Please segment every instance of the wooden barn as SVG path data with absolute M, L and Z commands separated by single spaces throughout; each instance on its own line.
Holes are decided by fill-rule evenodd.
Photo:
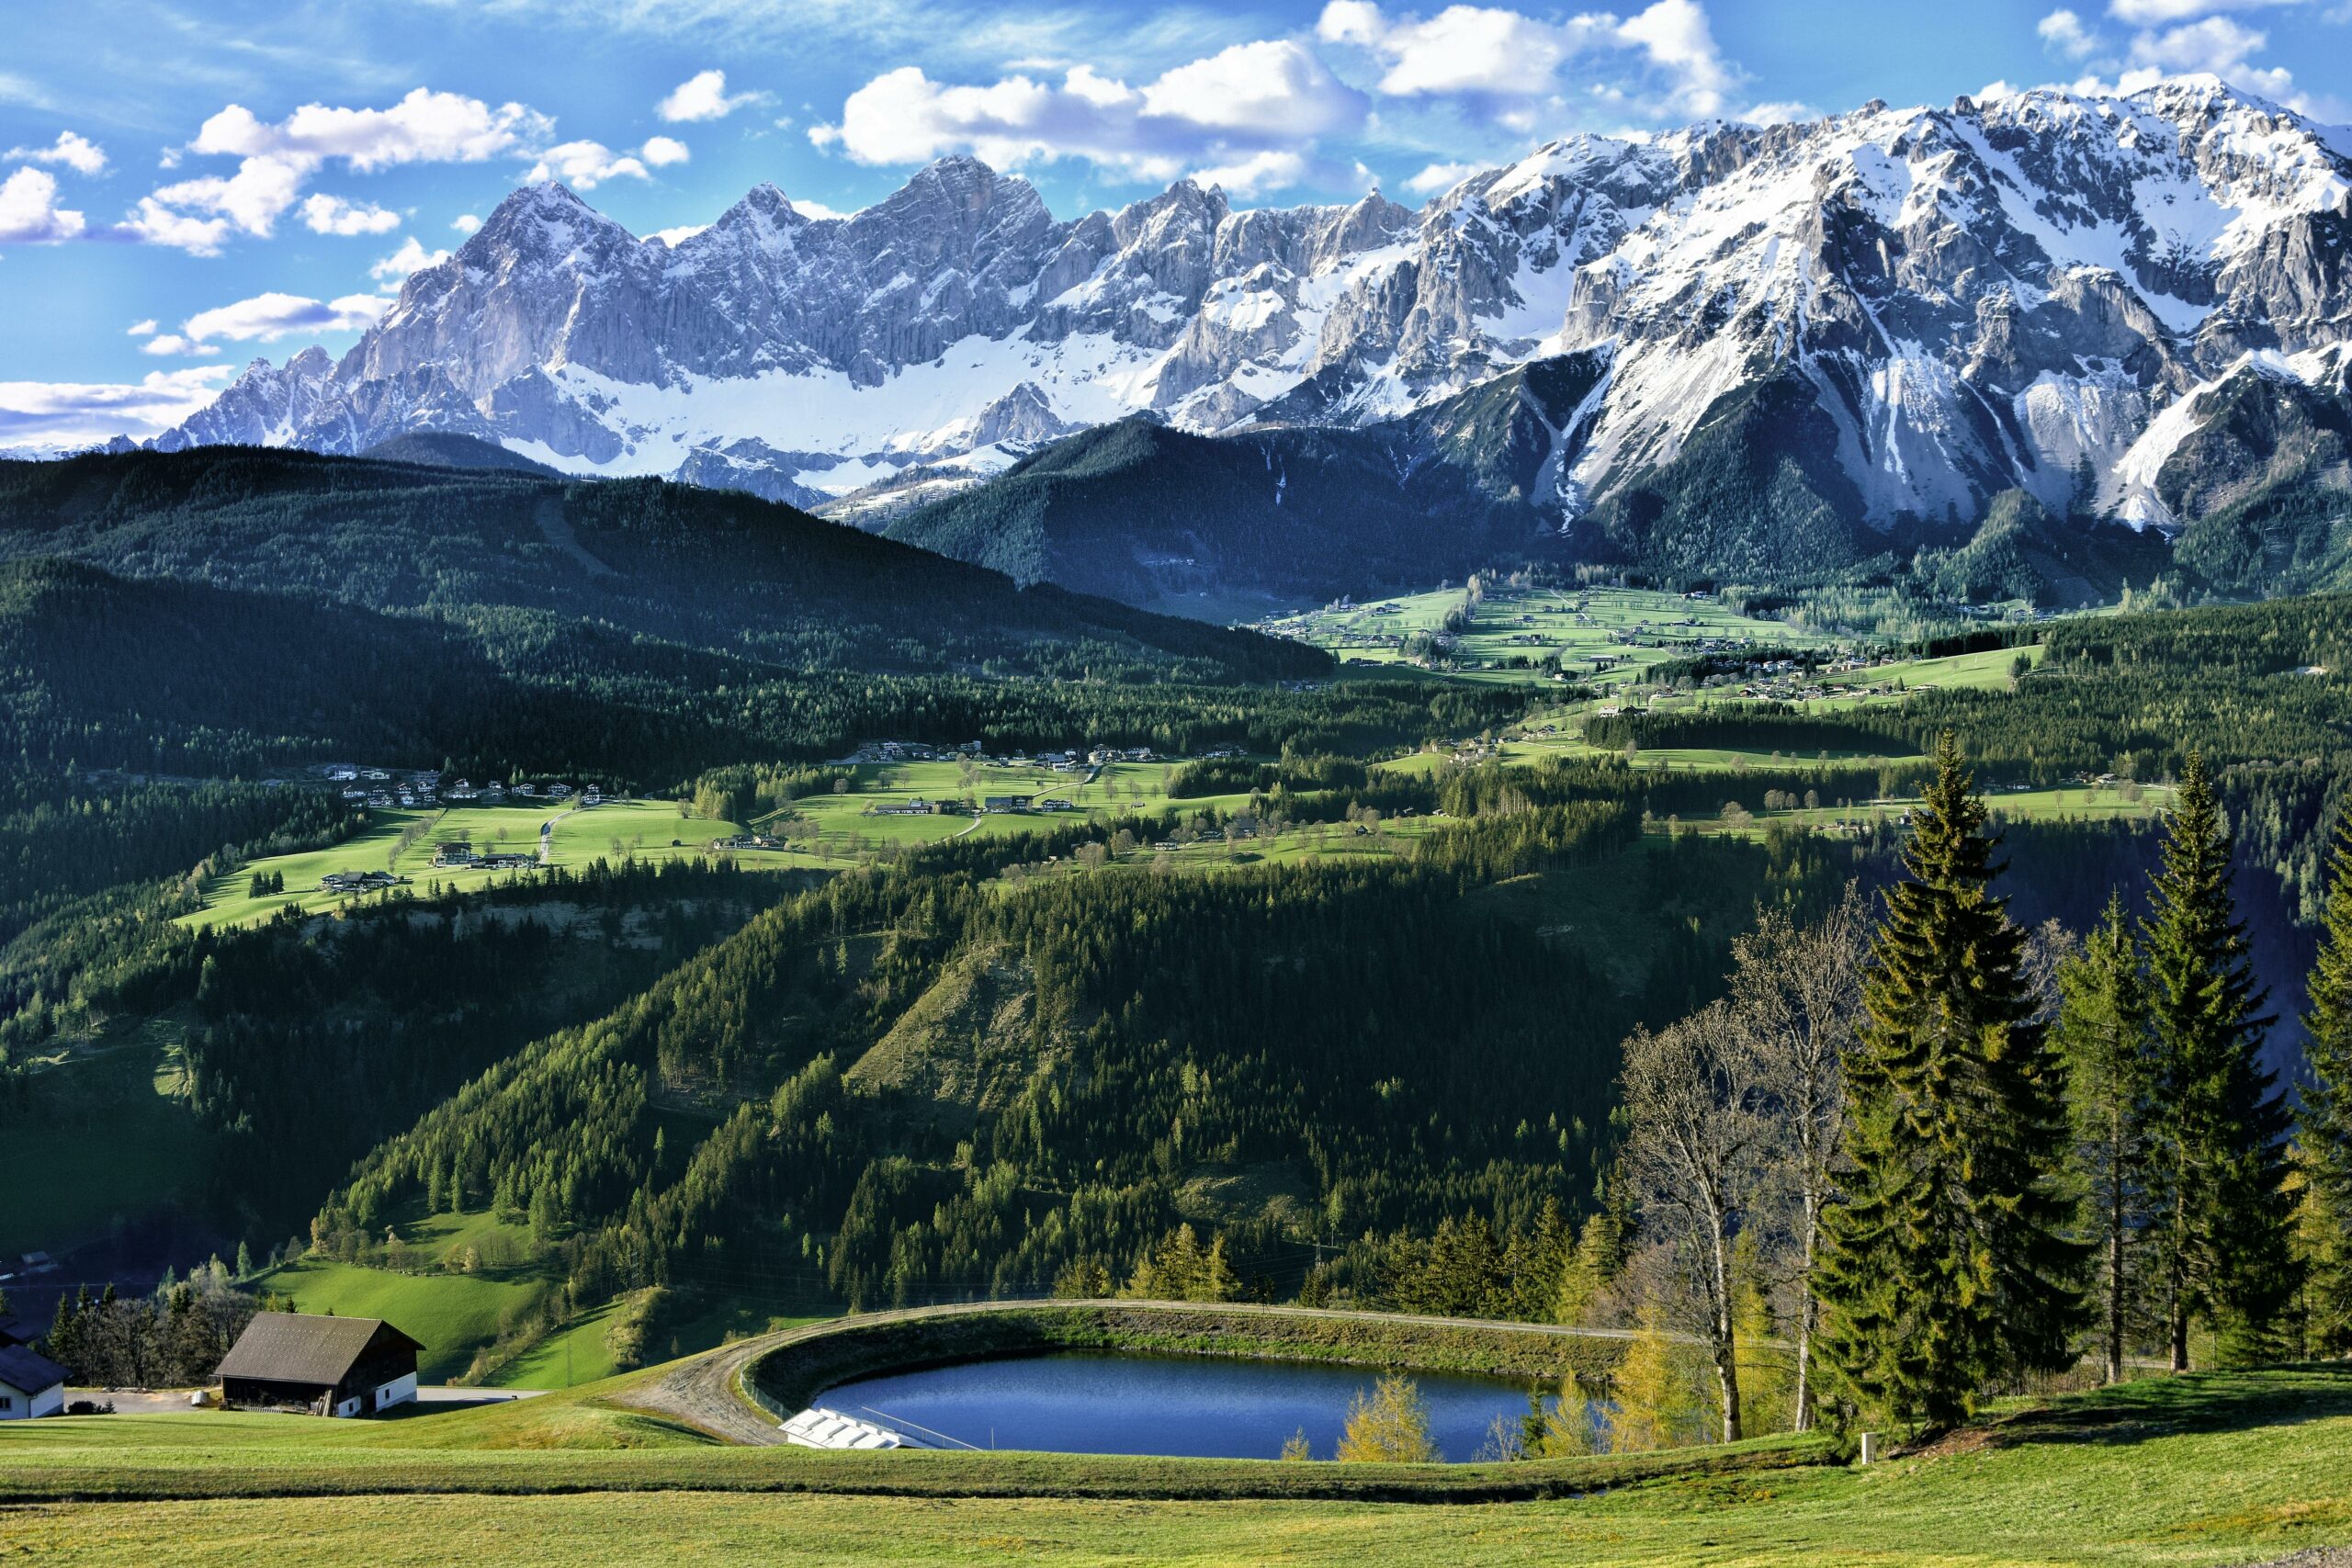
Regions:
M 219 1367 L 223 1403 L 228 1407 L 305 1412 L 334 1417 L 373 1414 L 417 1399 L 417 1342 L 387 1322 L 371 1319 L 266 1312 L 256 1314 Z

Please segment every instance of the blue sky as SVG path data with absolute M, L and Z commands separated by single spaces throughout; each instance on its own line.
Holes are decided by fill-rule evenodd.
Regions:
M 1134 199 L 1184 174 L 1218 181 L 1242 204 L 1351 198 L 1374 184 L 1413 204 L 1453 176 L 1569 130 L 1644 131 L 1713 116 L 1770 120 L 2050 82 L 2130 85 L 2156 73 L 2209 70 L 2329 122 L 2352 121 L 2352 0 L 1640 0 L 1606 10 L 1371 0 L 976 6 L 929 0 L 365 0 L 309 4 L 13 0 L 0 52 L 0 447 L 155 431 L 203 401 L 253 355 L 347 347 L 414 266 L 450 248 L 518 182 L 553 175 L 640 234 L 702 225 L 763 179 L 816 211 L 847 212 L 882 197 L 932 156 L 967 151 L 1027 174 L 1059 216 Z

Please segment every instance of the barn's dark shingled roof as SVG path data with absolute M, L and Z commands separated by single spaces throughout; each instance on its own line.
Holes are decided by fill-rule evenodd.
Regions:
M 384 1323 L 374 1319 L 266 1312 L 257 1314 L 220 1365 L 215 1375 L 327 1386 L 338 1383 L 358 1359 Z M 395 1327 L 390 1332 L 414 1348 L 423 1348 Z
M 0 1382 L 28 1393 L 38 1393 L 63 1382 L 67 1374 L 66 1369 L 22 1345 L 0 1345 Z

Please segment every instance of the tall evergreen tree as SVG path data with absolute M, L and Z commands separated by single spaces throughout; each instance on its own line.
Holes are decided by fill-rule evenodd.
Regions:
M 2308 984 L 2307 1058 L 2312 1074 L 2301 1100 L 2300 1153 L 2316 1212 L 2318 1234 L 2311 1298 L 2313 1342 L 2324 1350 L 2338 1354 L 2352 1348 L 2352 818 L 2341 825 L 2331 861 L 2321 950 Z
M 2156 1177 L 2165 1218 L 2158 1237 L 2173 1369 L 2187 1371 L 2191 1322 L 2200 1316 L 2213 1327 L 2229 1359 L 2258 1358 L 2295 1283 L 2290 1241 L 2293 1201 L 2286 1187 L 2288 1112 L 2257 1055 L 2269 1024 L 2229 884 L 2233 845 L 2201 756 L 2192 751 L 2168 826 L 2145 936 L 2149 955 L 2151 1012 L 2158 1054 Z
M 2122 1378 L 2126 1313 L 2134 1282 L 2132 1252 L 2147 1216 L 2147 1185 L 2155 1071 L 2141 950 L 2118 894 L 2077 956 L 2063 964 L 2059 976 L 2062 1000 L 2055 1038 L 2067 1067 L 2078 1168 L 2084 1190 L 2086 1227 L 2098 1237 L 2106 1378 L 2110 1383 Z
M 1964 1417 L 1986 1382 L 2018 1368 L 2056 1369 L 2070 1360 L 2069 1337 L 2084 1308 L 2078 1279 L 2087 1248 L 2066 1235 L 2071 1211 L 2061 1180 L 2068 1136 L 2058 1062 L 2022 972 L 2024 936 L 1989 887 L 1999 868 L 1954 737 L 1945 733 L 1903 863 L 1907 877 L 1890 891 L 1865 984 L 1860 1046 L 1848 1065 L 1851 1180 L 1824 1218 L 1822 1355 L 1857 1414 L 1914 1429 L 1944 1427 Z

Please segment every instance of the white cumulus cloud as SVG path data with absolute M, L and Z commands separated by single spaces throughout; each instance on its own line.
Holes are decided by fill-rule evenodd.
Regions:
M 220 337 L 234 341 L 274 341 L 291 334 L 348 331 L 370 325 L 390 303 L 380 296 L 361 294 L 342 297 L 331 301 L 272 291 L 193 314 L 183 322 L 182 334 L 191 342 L 205 343 Z
M 63 165 L 85 175 L 95 175 L 104 171 L 108 159 L 101 147 L 71 130 L 62 130 L 51 145 L 45 147 L 22 146 L 11 149 L 4 155 L 6 161 L 28 162 Z
M 549 147 L 524 177 L 530 182 L 559 180 L 583 192 L 612 179 L 623 177 L 650 179 L 647 164 L 636 155 L 618 152 L 594 140 L 578 140 Z
M 1439 162 L 1430 164 L 1406 180 L 1407 189 L 1416 194 L 1429 196 L 1449 189 L 1469 175 L 1480 171 L 1481 165 L 1464 162 Z
M 463 235 L 470 235 L 480 230 L 483 221 L 478 214 L 467 213 L 460 215 L 451 222 L 450 229 Z
M 129 237 L 202 254 L 216 254 L 232 233 L 269 238 L 280 216 L 301 200 L 305 183 L 332 159 L 359 173 L 417 163 L 474 163 L 536 147 L 552 134 L 553 121 L 517 102 L 495 107 L 463 95 L 416 88 L 389 108 L 351 108 L 313 103 L 301 107 L 279 122 L 266 122 L 241 105 L 232 104 L 204 121 L 186 154 L 238 157 L 233 174 L 203 175 L 169 184 L 142 197 L 122 227 Z M 320 232 L 381 233 L 398 223 L 379 208 L 359 209 L 329 197 L 328 218 L 316 218 L 306 204 L 304 217 Z
M 137 337 L 151 336 L 158 332 L 158 321 L 153 318 L 148 318 L 133 323 L 127 330 L 127 335 Z
M 1295 152 L 1267 149 L 1233 163 L 1195 169 L 1190 176 L 1203 186 L 1221 187 L 1229 195 L 1246 199 L 1300 182 L 1307 171 L 1307 159 Z
M 906 164 L 964 152 L 1008 168 L 1065 157 L 1083 159 L 1126 179 L 1167 181 L 1190 166 L 1229 172 L 1253 188 L 1268 188 L 1305 167 L 1314 138 L 1362 123 L 1363 97 L 1339 81 L 1310 51 L 1294 40 L 1247 42 L 1178 66 L 1138 86 L 1080 63 L 1066 71 L 1058 83 L 1019 73 L 985 85 L 941 84 L 911 65 L 877 75 L 848 96 L 838 123 L 811 128 L 810 140 L 865 164 Z
M 211 400 L 231 371 L 221 365 L 153 371 L 137 383 L 0 382 L 0 446 L 65 446 L 100 441 L 119 433 L 144 438 L 178 424 Z
M 287 155 L 317 161 L 338 156 L 361 172 L 417 162 L 480 163 L 543 139 L 553 131 L 552 120 L 514 101 L 494 107 L 479 99 L 419 87 L 388 109 L 362 109 L 308 104 L 277 124 L 264 123 L 241 105 L 231 105 L 204 122 L 190 152 L 243 156 Z
M 342 236 L 387 233 L 401 226 L 400 214 L 372 204 L 350 202 L 342 197 L 326 194 L 313 194 L 302 200 L 301 210 L 304 222 L 314 232 Z
M 413 234 L 405 238 L 398 250 L 370 265 L 369 273 L 382 288 L 392 288 L 414 272 L 448 261 L 451 253 L 446 249 L 428 252 Z
M 662 167 L 687 162 L 691 152 L 684 142 L 670 137 L 658 135 L 649 139 L 639 150 L 639 154 L 645 163 L 653 167 Z
M 2267 47 L 2267 35 L 2261 30 L 2245 27 L 2225 17 L 2214 16 L 2162 31 L 2144 31 L 2133 37 L 2129 55 L 2132 63 L 2169 72 L 2208 72 L 2226 75 L 2238 74 L 2252 55 Z
M 743 107 L 762 100 L 765 95 L 752 93 L 730 96 L 726 91 L 725 71 L 714 68 L 697 73 L 661 100 L 656 107 L 656 113 L 667 122 L 703 122 L 719 119 Z
M 60 208 L 56 203 L 57 183 L 55 177 L 43 169 L 24 166 L 0 183 L 0 244 L 50 243 L 80 238 L 87 227 L 83 212 Z
M 141 346 L 141 354 L 158 356 L 198 356 L 217 355 L 220 352 L 217 345 L 199 342 L 181 334 L 160 334 L 148 339 Z
M 2089 55 L 2098 47 L 2098 40 L 2075 11 L 2063 8 L 2048 13 L 2037 24 L 2037 34 L 2050 50 L 2069 60 L 2080 60 Z
M 1496 118 L 1517 130 L 1532 129 L 1537 118 L 1524 107 L 1504 107 L 1497 101 L 1545 99 L 1567 90 L 1569 75 L 1580 89 L 1651 116 L 1719 114 L 1746 75 L 1721 54 L 1704 8 L 1695 0 L 1658 0 L 1630 17 L 1598 11 L 1555 20 L 1503 7 L 1455 4 L 1430 16 L 1387 11 L 1374 0 L 1329 0 L 1317 19 L 1317 35 L 1323 42 L 1363 51 L 1382 69 L 1375 87 L 1385 96 L 1409 98 L 1461 98 L 1490 104 Z
M 2108 12 L 2123 22 L 2143 26 L 2154 26 L 2182 22 L 2224 12 L 2257 10 L 2301 4 L 2303 0 L 2111 0 Z

